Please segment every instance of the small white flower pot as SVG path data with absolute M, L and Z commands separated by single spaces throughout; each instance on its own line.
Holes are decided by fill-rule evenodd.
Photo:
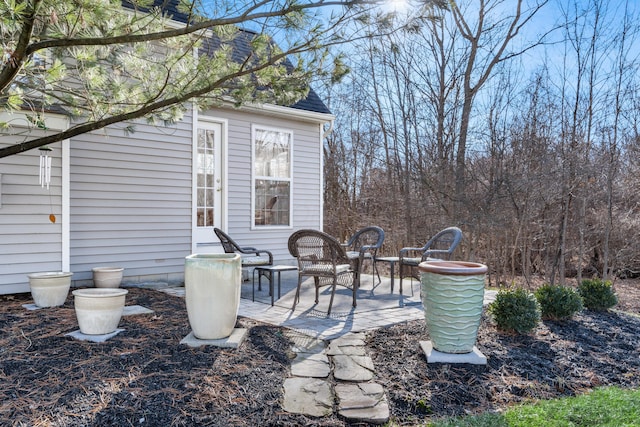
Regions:
M 120 286 L 123 276 L 123 272 L 124 268 L 120 267 L 96 267 L 92 269 L 94 286 L 98 288 L 117 288 Z
M 107 334 L 115 331 L 121 319 L 125 304 L 125 298 L 128 291 L 124 289 L 95 288 L 73 290 L 75 310 L 80 330 L 83 334 L 90 335 L 98 335 Z
M 69 272 L 43 272 L 41 273 L 33 273 L 28 275 L 32 297 L 36 306 L 41 307 L 53 307 L 63 305 L 67 298 L 71 282 L 71 277 L 73 273 Z

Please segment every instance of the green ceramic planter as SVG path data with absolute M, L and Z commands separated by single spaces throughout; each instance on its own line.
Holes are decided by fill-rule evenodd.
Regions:
M 475 345 L 483 307 L 484 289 L 484 282 L 487 266 L 477 263 L 457 261 L 427 261 L 419 264 L 419 269 L 421 273 L 422 297 L 425 313 L 425 320 L 434 349 L 441 352 L 459 354 L 472 352 Z
M 235 326 L 240 301 L 242 269 L 241 264 L 241 258 L 239 254 L 193 254 L 186 257 L 185 264 L 185 300 L 189 322 L 193 333 L 196 338 L 206 340 L 226 338 L 231 335 Z

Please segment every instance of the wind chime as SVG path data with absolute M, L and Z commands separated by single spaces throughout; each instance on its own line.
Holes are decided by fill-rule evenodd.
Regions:
M 52 149 L 48 147 L 39 147 L 40 153 L 40 161 L 39 178 L 39 182 L 42 188 L 46 187 L 48 191 L 51 179 L 51 158 L 49 155 Z
M 49 190 L 51 178 L 51 164 L 52 160 L 50 156 L 52 149 L 48 147 L 39 148 L 40 153 L 39 172 L 39 183 L 43 189 L 46 185 L 46 190 Z M 49 220 L 53 223 L 56 223 L 56 217 L 52 212 L 49 216 Z M 50 191 L 49 193 L 51 210 L 53 210 L 53 206 Z

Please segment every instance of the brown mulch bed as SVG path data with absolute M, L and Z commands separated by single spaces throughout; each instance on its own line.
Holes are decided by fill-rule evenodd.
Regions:
M 211 347 L 190 348 L 178 342 L 190 332 L 183 299 L 152 290 L 130 289 L 126 305 L 138 304 L 153 309 L 154 314 L 123 317 L 120 325 L 125 331 L 106 342 L 97 344 L 74 340 L 64 334 L 78 329 L 71 296 L 63 307 L 28 311 L 20 305 L 32 302 L 30 295 L 0 296 L 0 425 L 57 426 L 277 426 L 342 426 L 348 424 L 337 416 L 314 418 L 285 413 L 281 407 L 283 382 L 289 374 L 291 342 L 283 335 L 283 329 L 240 317 L 237 324 L 249 329 L 248 338 L 239 349 L 223 349 Z M 543 322 L 532 335 L 516 336 L 499 333 L 488 319 L 482 319 L 477 346 L 489 358 L 487 367 L 463 365 L 428 365 L 417 343 L 428 338 L 423 321 L 415 321 L 379 330 L 369 336 L 368 349 L 376 367 L 377 381 L 384 385 L 389 401 L 392 419 L 397 425 L 415 425 L 436 417 L 500 410 L 516 403 L 584 393 L 595 387 L 611 385 L 638 389 L 640 378 L 640 281 L 617 281 L 615 288 L 620 300 L 615 312 L 601 313 L 585 311 L 568 322 Z

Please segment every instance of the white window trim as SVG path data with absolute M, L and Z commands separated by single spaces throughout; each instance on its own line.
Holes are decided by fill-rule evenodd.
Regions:
M 268 126 L 259 124 L 251 124 L 251 181 L 250 226 L 251 230 L 293 229 L 294 184 L 293 174 L 294 168 L 294 133 L 292 129 Z M 290 134 L 290 153 L 289 176 L 288 180 L 290 193 L 289 198 L 289 225 L 263 225 L 257 226 L 255 223 L 255 182 L 258 178 L 255 173 L 255 165 L 256 131 L 261 130 L 285 133 Z M 280 180 L 286 181 L 284 178 Z

